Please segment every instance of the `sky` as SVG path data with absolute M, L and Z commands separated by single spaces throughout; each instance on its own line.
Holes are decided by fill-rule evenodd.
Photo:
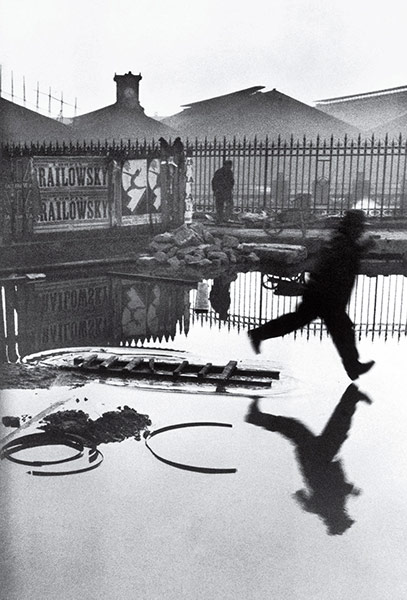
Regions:
M 35 108 L 37 81 L 40 87 L 40 109 L 47 112 L 49 88 L 56 99 L 51 105 L 51 113 L 59 112 L 61 92 L 64 100 L 64 116 L 72 116 L 76 97 L 78 115 L 115 103 L 114 74 L 141 73 L 140 101 L 147 114 L 165 116 L 179 112 L 182 105 L 257 85 L 273 88 L 309 104 L 319 99 L 406 85 L 405 31 L 407 18 L 407 2 L 401 0 L 162 0 L 0 0 L 0 63 L 2 67 L 2 96 L 10 100 L 12 77 L 14 99 L 22 104 L 24 77 L 27 107 Z

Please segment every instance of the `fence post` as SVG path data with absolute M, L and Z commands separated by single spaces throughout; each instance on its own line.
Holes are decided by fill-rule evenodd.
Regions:
M 265 211 L 267 204 L 267 188 L 268 166 L 268 136 L 266 136 L 265 143 L 265 162 L 264 169 L 263 200 L 263 208 Z

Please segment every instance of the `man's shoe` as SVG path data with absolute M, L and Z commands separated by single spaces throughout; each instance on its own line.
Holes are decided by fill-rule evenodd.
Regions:
M 355 367 L 347 369 L 347 373 L 351 380 L 355 380 L 361 375 L 362 375 L 367 372 L 372 368 L 376 361 L 372 360 L 365 363 L 358 362 Z
M 374 366 L 375 362 L 376 361 L 372 360 L 365 363 L 359 363 L 359 375 L 362 375 L 367 372 Z
M 249 340 L 252 348 L 256 355 L 260 353 L 260 345 L 261 341 L 257 338 L 253 330 L 249 330 L 248 333 Z

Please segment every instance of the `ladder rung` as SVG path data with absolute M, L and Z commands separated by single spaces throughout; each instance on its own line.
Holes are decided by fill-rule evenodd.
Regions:
M 207 363 L 199 370 L 197 374 L 198 378 L 202 378 L 206 376 L 206 375 L 210 370 L 212 366 L 212 363 Z
M 118 357 L 113 355 L 111 356 L 110 356 L 105 360 L 101 363 L 99 368 L 103 369 L 107 369 L 108 368 L 114 363 L 115 363 Z
M 183 362 L 177 366 L 173 372 L 173 376 L 176 377 L 180 375 L 185 368 L 189 365 L 189 361 L 185 360 Z
M 98 358 L 98 354 L 93 354 L 84 360 L 81 366 L 83 368 L 87 368 Z
M 229 379 L 232 375 L 236 369 L 237 365 L 237 361 L 230 361 L 225 367 L 220 376 L 220 379 L 225 380 Z
M 139 357 L 137 357 L 132 359 L 123 367 L 122 371 L 127 372 L 129 372 L 133 370 L 139 366 L 143 363 L 143 359 Z

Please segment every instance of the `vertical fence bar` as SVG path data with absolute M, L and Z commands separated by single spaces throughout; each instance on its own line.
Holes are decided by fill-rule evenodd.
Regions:
M 267 210 L 267 189 L 268 173 L 269 153 L 268 136 L 266 136 L 264 150 L 264 166 L 263 189 L 263 210 Z
M 307 189 L 307 193 L 311 194 L 313 198 L 314 196 L 314 189 L 312 189 L 312 161 L 314 157 L 314 149 L 312 139 L 308 142 L 309 155 L 308 153 L 308 168 Z M 317 138 L 317 142 L 318 144 L 318 140 Z
M 252 148 L 252 144 L 250 140 L 247 147 L 247 172 L 246 193 L 246 209 L 249 213 L 252 210 L 250 204 L 250 191 L 251 169 L 251 162 Z
M 291 134 L 290 139 L 289 147 L 288 170 L 288 194 L 289 202 L 292 195 L 295 199 L 296 194 L 296 190 L 295 181 L 293 187 L 292 178 L 292 172 L 293 150 L 293 137 Z
M 240 140 L 237 144 L 237 150 L 236 154 L 237 160 L 237 177 L 235 177 L 236 181 L 235 186 L 236 191 L 237 189 L 237 210 L 241 213 L 243 209 L 240 200 L 240 185 L 242 168 L 241 159 L 242 147 L 242 143 Z
M 286 168 L 287 146 L 287 142 L 288 141 L 284 140 L 283 145 L 283 163 L 282 186 L 282 203 L 284 208 L 285 208 L 289 207 L 290 195 L 290 190 L 289 186 L 290 184 L 288 181 L 288 192 L 287 194 L 286 183 Z
M 393 194 L 393 178 L 395 154 L 394 149 L 395 151 L 395 142 L 393 138 L 391 143 L 390 160 L 390 165 L 389 178 L 387 198 L 386 206 L 382 208 L 381 213 L 381 217 L 389 215 L 391 211 L 391 201 Z
M 275 145 L 274 138 L 271 143 L 270 154 L 270 160 L 271 164 L 270 173 L 270 207 L 274 209 L 278 208 L 277 207 L 277 199 L 276 192 L 273 187 L 274 165 L 274 161 Z
M 407 139 L 406 139 L 403 146 L 403 159 L 404 164 L 402 180 L 402 188 L 399 202 L 400 202 L 399 210 L 397 214 L 404 217 L 405 211 L 405 207 L 406 203 L 405 199 L 406 195 L 407 171 Z
M 381 141 L 380 138 L 373 148 L 374 154 L 376 156 L 375 167 L 376 172 L 375 175 L 375 188 L 374 197 L 377 201 L 378 198 L 379 180 L 380 165 L 381 149 Z
M 243 138 L 242 149 L 242 155 L 241 170 L 242 176 L 241 189 L 242 201 L 241 206 L 242 212 L 246 212 L 245 208 L 244 197 L 245 182 L 246 166 L 246 137 Z
M 374 138 L 372 136 L 372 140 L 368 142 L 366 139 L 365 144 L 365 152 L 369 157 L 369 198 L 373 198 L 372 191 L 372 183 L 373 161 L 373 142 Z M 376 201 L 376 198 L 373 199 Z
M 380 216 L 383 217 L 383 208 L 385 195 L 386 173 L 388 154 L 388 136 L 386 133 L 384 144 L 384 152 L 383 169 L 382 176 L 381 197 L 381 205 Z
M 399 204 L 400 196 L 400 167 L 402 152 L 402 138 L 400 133 L 398 140 L 398 144 L 396 156 L 397 156 L 396 178 L 395 191 L 391 208 L 390 214 L 393 218 L 397 213 L 397 209 Z
M 257 211 L 258 204 L 256 184 L 256 169 L 258 152 L 257 137 L 255 137 L 253 146 L 252 165 L 252 202 L 251 209 L 253 213 L 256 209 Z
M 304 135 L 301 148 L 301 194 L 306 193 L 304 192 L 305 178 L 305 173 L 306 153 L 306 139 Z M 306 192 L 309 192 L 308 188 Z

